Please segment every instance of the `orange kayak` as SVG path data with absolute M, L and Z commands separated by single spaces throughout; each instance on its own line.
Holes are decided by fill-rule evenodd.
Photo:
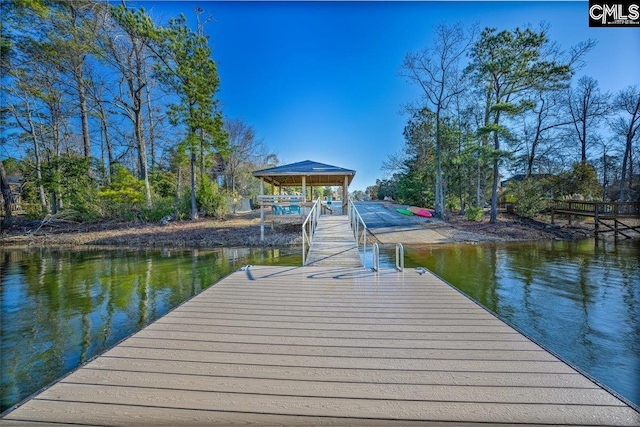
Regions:
M 415 215 L 427 218 L 431 218 L 433 216 L 431 211 L 427 210 L 428 209 L 413 206 L 407 209 Z

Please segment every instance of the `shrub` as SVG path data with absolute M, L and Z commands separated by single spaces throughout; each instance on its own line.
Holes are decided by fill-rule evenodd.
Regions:
M 477 207 L 471 206 L 467 209 L 466 214 L 466 216 L 469 221 L 474 221 L 478 222 L 482 221 L 483 215 L 484 215 L 484 211 L 481 207 Z
M 218 186 L 215 182 L 211 182 L 207 176 L 205 176 L 198 182 L 198 186 L 196 194 L 196 201 L 199 212 L 211 217 L 223 218 L 227 212 L 227 198 L 223 191 Z
M 22 209 L 26 217 L 31 220 L 35 220 L 44 218 L 45 214 L 43 213 L 42 206 L 38 203 L 21 203 Z
M 82 157 L 71 156 L 55 158 L 43 166 L 43 186 L 49 194 L 55 193 L 57 209 L 73 212 L 68 215 L 75 220 L 90 221 L 97 219 L 102 213 L 95 203 L 97 192 L 94 180 L 91 176 L 90 159 Z
M 140 213 L 140 217 L 145 221 L 153 222 L 157 222 L 164 218 L 169 216 L 173 216 L 176 212 L 176 207 L 175 198 L 166 197 L 164 198 L 156 198 L 152 203 L 152 207 L 145 207 L 141 209 Z
M 191 206 L 191 191 L 188 190 L 181 193 L 179 200 L 178 198 L 178 203 L 175 210 L 178 220 L 182 220 L 190 218 Z
M 577 163 L 573 165 L 571 170 L 562 173 L 553 180 L 555 197 L 566 197 L 576 199 L 592 200 L 601 196 L 602 192 L 602 188 L 597 178 L 597 174 L 595 168 L 588 164 Z
M 100 190 L 98 194 L 103 203 L 108 216 L 130 219 L 134 217 L 133 210 L 140 210 L 144 202 L 144 183 L 136 178 L 122 165 L 116 165 L 111 178 L 111 184 Z
M 196 197 L 196 204 L 198 212 L 207 216 L 218 218 L 224 218 L 227 212 L 227 195 L 216 183 L 211 181 L 206 175 L 202 179 L 197 182 Z M 185 219 L 190 217 L 191 211 L 191 191 L 187 190 L 182 193 L 179 202 L 177 211 L 178 219 Z
M 460 210 L 460 206 L 458 200 L 448 199 L 446 203 L 446 209 L 450 211 L 455 211 Z
M 509 185 L 508 191 L 510 195 L 512 195 L 516 202 L 515 207 L 515 213 L 523 217 L 532 218 L 545 209 L 546 203 L 542 196 L 543 190 L 540 181 L 529 178 L 520 182 L 512 181 Z
M 174 173 L 161 171 L 156 169 L 149 177 L 149 180 L 154 192 L 162 198 L 175 198 L 176 188 L 176 177 Z

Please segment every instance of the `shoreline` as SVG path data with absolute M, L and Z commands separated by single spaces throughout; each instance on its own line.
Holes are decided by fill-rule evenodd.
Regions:
M 0 240 L 0 247 L 38 247 L 61 246 L 77 247 L 86 246 L 141 249 L 172 249 L 236 247 L 268 247 L 301 245 L 301 221 L 295 220 L 284 223 L 265 221 L 265 240 L 261 243 L 259 211 L 229 214 L 226 219 L 218 220 L 205 218 L 194 221 L 174 221 L 163 226 L 155 223 L 107 222 L 87 224 L 53 220 L 39 228 L 41 221 L 31 221 L 19 220 L 10 230 L 3 230 Z M 565 225 L 553 225 L 540 221 L 527 219 L 507 214 L 500 214 L 497 224 L 490 224 L 487 218 L 481 222 L 471 222 L 453 212 L 445 221 L 430 219 L 421 225 L 426 230 L 434 231 L 440 238 L 436 240 L 405 243 L 426 245 L 540 241 L 565 240 L 570 241 L 593 237 L 593 232 L 585 227 L 569 227 Z M 368 233 L 375 239 L 375 228 Z
M 260 225 L 259 216 L 252 212 L 237 214 L 231 214 L 224 220 L 206 218 L 193 221 L 172 221 L 165 225 L 127 221 L 117 222 L 111 221 L 95 223 L 78 223 L 66 221 L 51 221 L 36 231 L 42 221 L 19 221 L 9 230 L 4 230 L 0 239 L 0 247 L 33 246 L 64 246 L 77 247 L 84 246 L 159 249 L 163 248 L 180 249 L 188 248 L 255 247 L 285 246 L 295 244 L 300 240 L 300 225 L 287 223 L 274 225 L 274 229 L 265 223 L 265 241 L 260 243 Z

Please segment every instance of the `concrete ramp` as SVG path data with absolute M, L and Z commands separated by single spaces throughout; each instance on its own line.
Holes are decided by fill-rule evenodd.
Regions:
M 393 244 L 397 243 L 408 244 L 419 244 L 442 243 L 446 243 L 452 240 L 438 233 L 437 231 L 428 229 L 420 225 L 410 225 L 406 226 L 395 226 L 375 228 L 367 228 L 381 244 Z
M 358 202 L 356 206 L 368 228 L 369 232 L 382 244 L 393 244 L 397 243 L 408 244 L 419 244 L 442 243 L 451 242 L 451 239 L 442 235 L 435 230 L 430 228 L 426 218 L 415 216 L 405 216 L 395 211 L 395 207 L 401 207 L 396 205 L 389 207 L 383 203 L 377 202 Z

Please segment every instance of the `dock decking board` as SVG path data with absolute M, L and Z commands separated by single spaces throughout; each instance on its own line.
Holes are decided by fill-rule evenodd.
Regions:
M 363 269 L 302 267 L 252 267 L 249 271 L 232 274 L 7 414 L 0 425 L 23 425 L 30 422 L 82 425 L 329 425 L 469 425 L 503 423 L 541 425 L 640 425 L 639 413 L 429 273 L 382 271 L 377 275 Z
M 335 268 L 336 267 L 348 267 L 355 268 L 363 266 L 353 233 L 350 227 L 348 216 L 344 215 L 322 215 L 319 219 L 318 224 L 311 243 L 307 257 L 306 265 L 310 266 Z

